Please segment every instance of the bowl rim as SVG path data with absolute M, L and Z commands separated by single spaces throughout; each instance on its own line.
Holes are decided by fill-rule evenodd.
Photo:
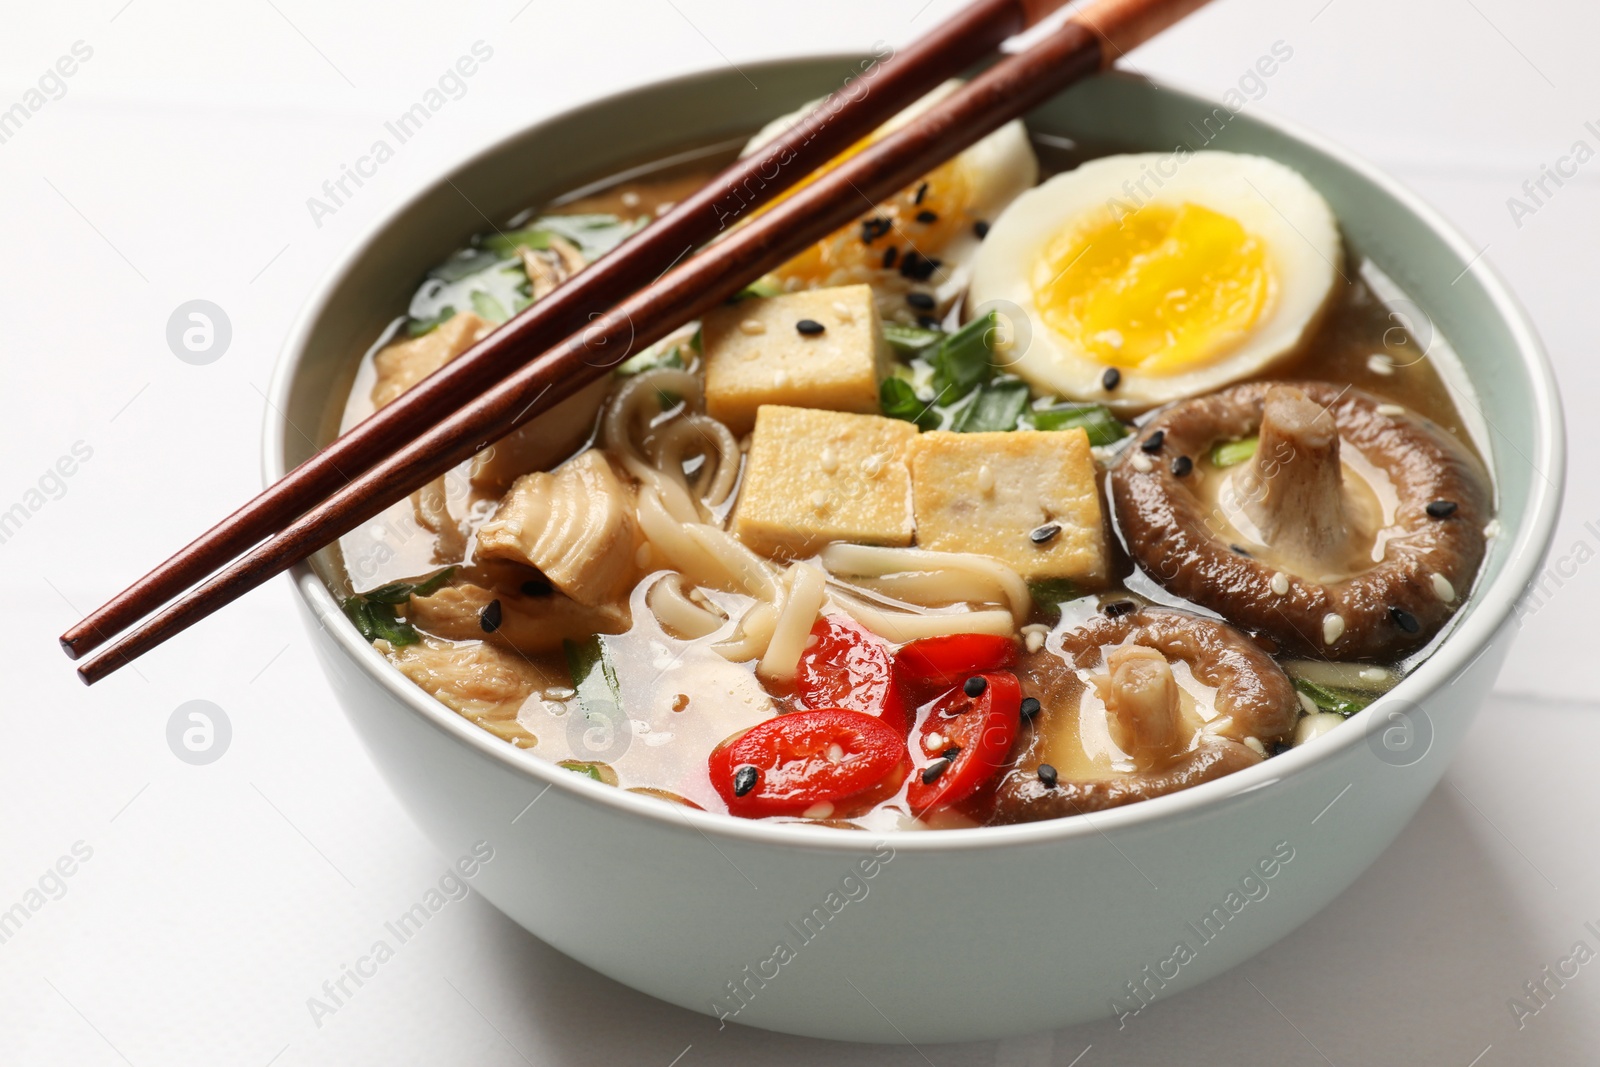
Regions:
M 347 624 L 318 627 L 345 654 L 412 715 L 447 737 L 529 780 L 529 785 L 562 789 L 574 802 L 605 807 L 679 832 L 689 828 L 704 837 L 797 850 L 855 854 L 879 842 L 912 852 L 962 852 L 1012 847 L 1037 847 L 1211 813 L 1236 799 L 1299 776 L 1366 741 L 1379 711 L 1392 702 L 1380 699 L 1314 745 L 1293 748 L 1259 764 L 1179 792 L 1096 813 L 1023 824 L 937 830 L 891 830 L 845 833 L 830 827 L 762 822 L 672 804 L 590 780 L 496 738 L 418 688 Z M 1553 368 L 1526 311 L 1476 246 L 1415 193 L 1362 157 L 1271 111 L 1253 109 L 1251 119 L 1338 161 L 1414 215 L 1475 273 L 1496 315 L 1506 324 L 1533 398 L 1537 447 L 1529 462 L 1546 476 L 1532 481 L 1526 517 L 1498 575 L 1479 589 L 1438 649 L 1386 694 L 1416 704 L 1450 684 L 1488 651 L 1544 559 L 1555 532 L 1565 478 L 1564 423 Z M 716 81 L 729 76 L 723 68 L 707 68 L 668 78 L 641 82 L 549 115 L 496 139 L 413 191 L 372 222 L 324 274 L 294 320 L 277 361 L 268 390 L 263 433 L 263 477 L 268 483 L 281 477 L 289 398 L 310 338 L 340 280 L 368 254 L 374 241 L 408 210 L 500 152 L 577 111 L 606 109 L 667 86 Z M 337 600 L 306 561 L 289 571 L 294 585 L 316 619 L 345 621 Z M 860 57 L 847 53 L 817 53 L 755 63 L 762 70 L 845 64 Z M 1196 104 L 1221 104 L 1149 77 L 1113 70 L 1098 76 L 1145 83 L 1156 90 Z

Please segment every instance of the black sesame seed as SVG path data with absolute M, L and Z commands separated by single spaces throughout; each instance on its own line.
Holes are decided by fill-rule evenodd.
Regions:
M 479 618 L 480 627 L 486 633 L 493 633 L 501 626 L 503 615 L 502 605 L 500 599 L 493 599 L 481 612 Z
M 948 760 L 953 762 L 955 758 L 959 755 L 962 750 L 959 745 L 951 745 L 941 753 L 941 758 Z
M 979 240 L 986 238 L 990 228 L 990 224 L 986 221 L 980 220 L 974 223 L 973 231 Z
M 737 768 L 734 773 L 734 794 L 738 797 L 743 797 L 755 788 L 758 778 L 758 770 L 755 766 L 746 764 Z
M 539 578 L 527 580 L 521 583 L 520 590 L 523 595 L 534 597 L 541 597 L 551 594 L 553 590 L 551 583 L 544 579 Z
M 1455 513 L 1458 507 L 1457 502 L 1445 500 L 1436 500 L 1426 505 L 1425 510 L 1428 516 L 1435 519 L 1444 519 Z
M 822 334 L 826 329 L 823 324 L 812 319 L 801 319 L 796 324 L 796 328 L 799 333 L 806 336 L 816 336 Z
M 874 240 L 891 232 L 893 228 L 892 222 L 887 218 L 879 216 L 863 220 L 861 224 L 861 238 L 864 244 L 871 244 Z
M 929 183 L 923 182 L 918 186 L 912 202 L 916 205 L 921 205 L 929 189 Z
M 1040 781 L 1046 788 L 1054 789 L 1058 781 L 1058 774 L 1055 768 L 1047 763 L 1040 763 L 1037 769 L 1037 774 Z
M 1020 708 L 1021 717 L 1025 720 L 1030 720 L 1039 713 L 1042 707 L 1041 703 L 1037 698 L 1031 697 L 1026 697 L 1021 701 Z
M 1235 544 L 1230 545 L 1230 547 L 1233 552 L 1237 554 L 1248 558 L 1252 555 L 1247 549 L 1242 546 Z
M 1185 455 L 1177 456 L 1172 462 L 1170 468 L 1173 475 L 1179 477 L 1184 477 L 1192 471 L 1193 465 L 1191 458 Z
M 915 250 L 911 249 L 906 251 L 900 260 L 899 272 L 902 276 L 915 281 L 927 281 L 943 263 L 938 259 L 924 256 Z
M 1116 368 L 1112 367 L 1105 370 L 1102 375 L 1101 379 L 1101 383 L 1104 390 L 1109 392 L 1114 390 L 1120 385 L 1121 379 L 1121 372 Z
M 939 320 L 932 316 L 928 315 L 921 315 L 917 317 L 917 324 L 924 329 L 935 330 L 939 329 Z
M 1157 429 L 1142 442 L 1140 447 L 1143 452 L 1152 454 L 1157 452 L 1161 449 L 1164 442 L 1165 433 L 1164 429 Z
M 1030 531 L 1029 536 L 1030 541 L 1036 545 L 1046 545 L 1057 536 L 1061 529 L 1060 524 L 1051 522 L 1041 525 Z
M 924 785 L 933 785 L 951 764 L 949 760 L 941 757 L 928 765 L 921 773 L 921 780 Z
M 1117 618 L 1137 610 L 1138 606 L 1136 602 L 1129 600 L 1118 600 L 1103 605 L 1102 612 L 1110 618 Z
M 936 213 L 930 210 L 922 210 L 917 213 L 915 217 L 917 222 L 925 224 L 930 224 L 937 221 L 938 217 Z
M 1389 607 L 1389 613 L 1392 620 L 1399 628 L 1409 634 L 1417 634 L 1420 629 L 1420 623 L 1412 614 L 1398 607 Z
M 910 292 L 905 297 L 907 304 L 914 308 L 925 310 L 931 310 L 936 307 L 936 301 L 932 295 L 924 292 Z
M 882 258 L 882 269 L 887 270 L 892 269 L 895 265 L 898 255 L 898 248 L 895 246 L 891 246 L 885 249 Z
M 963 684 L 962 690 L 967 696 L 975 698 L 981 696 L 986 690 L 988 685 L 987 680 L 980 675 L 975 675 L 968 678 Z

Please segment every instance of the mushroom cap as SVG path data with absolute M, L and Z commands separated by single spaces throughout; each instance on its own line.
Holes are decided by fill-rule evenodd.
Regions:
M 1334 660 L 1393 660 L 1425 644 L 1444 626 L 1474 579 L 1485 554 L 1485 526 L 1492 510 L 1489 483 L 1480 463 L 1457 441 L 1417 414 L 1385 414 L 1393 407 L 1364 392 L 1323 382 L 1256 382 L 1181 402 L 1161 411 L 1140 430 L 1142 441 L 1162 431 L 1161 447 L 1152 454 L 1130 448 L 1112 471 L 1108 483 L 1118 530 L 1131 556 L 1148 575 L 1175 595 L 1220 614 L 1234 624 L 1269 636 L 1285 651 Z M 1369 569 L 1340 581 L 1320 582 L 1279 570 L 1238 552 L 1212 531 L 1218 517 L 1199 492 L 1189 464 L 1172 465 L 1181 457 L 1201 457 L 1217 442 L 1244 439 L 1258 432 L 1268 389 L 1289 383 L 1332 413 L 1342 442 L 1387 476 L 1398 500 L 1382 559 Z M 1427 505 L 1443 500 L 1456 506 L 1444 517 L 1429 515 Z M 1134 464 L 1129 457 L 1142 455 L 1156 462 Z
M 1055 818 L 1114 807 L 1185 789 L 1257 763 L 1264 757 L 1243 743 L 1249 737 L 1268 745 L 1286 741 L 1292 734 L 1301 709 L 1294 685 L 1277 663 L 1245 634 L 1217 620 L 1171 608 L 1147 607 L 1119 617 L 1098 617 L 1061 637 L 1058 651 L 1050 647 L 1023 656 L 1018 672 L 1025 692 L 1041 701 L 1041 713 L 1020 732 L 1013 749 L 1012 766 L 997 784 L 992 822 L 1003 824 Z M 1219 715 L 1195 739 L 1191 747 L 1158 766 L 1096 779 L 1072 780 L 1060 776 L 1052 788 L 1037 776 L 1053 711 L 1079 701 L 1086 685 L 1077 672 L 1103 666 L 1108 649 L 1135 643 L 1158 651 L 1169 660 L 1185 661 L 1194 679 L 1216 690 L 1215 708 Z

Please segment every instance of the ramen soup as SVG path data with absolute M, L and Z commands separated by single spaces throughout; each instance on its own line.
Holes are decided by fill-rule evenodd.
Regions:
M 1492 488 L 1475 446 L 1474 401 L 1446 343 L 1385 277 L 1344 243 L 1327 201 L 1298 173 L 1270 159 L 1213 151 L 1091 157 L 1037 145 L 1013 122 L 741 293 L 342 540 L 338 574 L 348 617 L 400 672 L 440 702 L 515 747 L 610 786 L 733 816 L 875 829 L 1009 824 L 1096 811 L 1186 789 L 1316 741 L 1385 692 L 1436 645 L 1470 592 L 1494 529 Z M 346 428 L 387 403 L 663 212 L 711 172 L 677 164 L 515 217 L 438 265 L 361 365 L 341 418 Z

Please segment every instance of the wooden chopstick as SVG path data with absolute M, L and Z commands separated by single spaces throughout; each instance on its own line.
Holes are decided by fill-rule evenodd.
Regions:
M 591 317 L 654 279 L 688 252 L 705 244 L 737 219 L 769 201 L 943 81 L 991 52 L 999 43 L 1061 5 L 1061 0 L 1026 5 L 1020 0 L 978 0 L 902 51 L 884 58 L 760 152 L 737 162 L 631 239 L 575 276 L 399 398 L 370 416 L 61 635 L 62 648 L 74 659 L 92 650 L 277 530 L 386 456 L 411 428 L 438 423 L 516 368 L 587 325 Z
M 634 350 L 652 344 L 686 322 L 703 315 L 743 287 L 989 133 L 1204 4 L 1206 0 L 1100 0 L 1026 51 L 1007 58 L 912 122 L 844 162 L 648 286 L 609 308 L 582 329 L 398 449 L 386 440 L 387 455 L 276 534 L 77 669 L 86 684 L 98 680 L 309 555 L 603 375 Z

